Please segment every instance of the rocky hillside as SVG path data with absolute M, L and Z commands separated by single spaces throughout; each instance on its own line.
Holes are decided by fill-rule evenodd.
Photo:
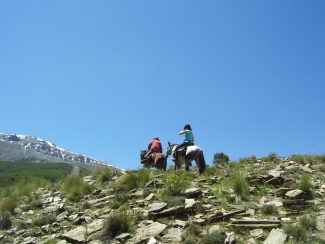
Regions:
M 95 166 L 106 164 L 105 163 L 90 157 L 77 153 L 72 152 L 61 148 L 51 142 L 43 140 L 34 136 L 30 136 L 14 134 L 6 134 L 0 133 L 0 161 L 13 162 L 45 162 L 52 163 L 63 162 L 73 164 L 81 164 L 88 168 Z M 109 166 L 114 167 L 113 164 Z
M 17 205 L 9 216 L 2 213 L 1 225 L 6 218 L 10 224 L 0 230 L 0 242 L 29 244 L 36 243 L 131 243 L 205 243 L 257 243 L 270 244 L 293 243 L 325 243 L 325 212 L 323 199 L 325 195 L 325 170 L 323 158 L 314 158 L 311 162 L 297 158 L 278 158 L 272 161 L 265 159 L 247 159 L 234 163 L 208 167 L 205 173 L 199 176 L 195 165 L 188 172 L 181 170 L 176 173 L 171 169 L 163 171 L 145 169 L 129 172 L 115 172 L 115 175 L 95 173 L 82 179 L 89 188 L 89 193 L 78 196 L 59 185 L 36 189 L 31 196 L 21 196 Z

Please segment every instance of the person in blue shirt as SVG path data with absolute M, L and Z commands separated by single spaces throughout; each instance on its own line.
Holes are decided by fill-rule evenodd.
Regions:
M 191 126 L 188 124 L 186 124 L 183 130 L 179 132 L 179 135 L 185 135 L 185 139 L 184 139 L 183 143 L 179 144 L 175 149 L 175 153 L 174 157 L 177 163 L 178 157 L 178 152 L 177 154 L 178 149 L 184 146 L 184 151 L 186 151 L 186 147 L 192 145 L 194 145 L 194 135 L 193 135 Z

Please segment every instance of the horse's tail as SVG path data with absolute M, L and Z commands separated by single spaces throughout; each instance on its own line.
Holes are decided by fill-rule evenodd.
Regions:
M 199 157 L 199 162 L 200 166 L 199 170 L 200 174 L 204 172 L 206 168 L 206 164 L 203 152 L 204 151 L 200 150 Z

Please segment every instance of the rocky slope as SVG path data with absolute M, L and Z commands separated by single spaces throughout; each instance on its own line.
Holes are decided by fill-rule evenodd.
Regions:
M 48 141 L 43 140 L 33 136 L 20 135 L 16 134 L 6 134 L 0 133 L 0 161 L 15 162 L 48 162 L 52 163 L 63 162 L 73 164 L 81 164 L 89 168 L 93 166 L 104 165 L 105 163 L 87 156 L 69 151 L 61 148 L 54 144 Z M 109 166 L 114 167 L 113 164 Z
M 151 179 L 142 187 L 129 190 L 126 202 L 123 206 L 123 211 L 135 217 L 135 230 L 119 234 L 111 240 L 103 239 L 102 234 L 105 229 L 105 222 L 109 216 L 119 210 L 111 207 L 111 203 L 118 197 L 111 184 L 117 182 L 130 172 L 117 172 L 112 181 L 101 184 L 92 176 L 85 177 L 84 181 L 94 187 L 93 193 L 83 196 L 79 202 L 71 202 L 63 191 L 57 188 L 39 189 L 33 194 L 39 195 L 42 203 L 40 208 L 25 210 L 26 203 L 21 199 L 21 205 L 14 210 L 13 217 L 13 224 L 9 229 L 0 231 L 0 242 L 7 242 L 28 244 L 37 243 L 99 243 L 202 243 L 261 243 L 265 244 L 298 243 L 284 231 L 286 225 L 293 223 L 298 223 L 301 216 L 310 216 L 315 219 L 315 228 L 309 228 L 303 243 L 325 243 L 324 224 L 325 216 L 324 203 L 323 199 L 325 195 L 325 175 L 321 168 L 322 164 L 308 165 L 297 164 L 289 158 L 281 158 L 274 162 L 261 161 L 240 163 L 237 169 L 242 173 L 246 172 L 246 179 L 249 184 L 249 193 L 244 196 L 236 193 L 229 180 L 235 169 L 233 165 L 212 166 L 200 177 L 194 165 L 187 174 L 193 178 L 191 184 L 182 194 L 185 200 L 181 204 L 177 205 L 162 200 L 161 195 L 166 183 L 166 177 L 173 172 L 151 171 Z M 53 214 L 55 218 L 51 223 L 37 227 L 33 223 L 36 217 Z M 217 231 L 223 238 L 221 242 L 204 242 L 204 237 Z M 301 177 L 307 174 L 311 187 L 305 191 L 299 189 Z M 25 228 L 18 228 L 17 222 L 23 222 Z M 273 211 L 264 211 L 271 206 Z

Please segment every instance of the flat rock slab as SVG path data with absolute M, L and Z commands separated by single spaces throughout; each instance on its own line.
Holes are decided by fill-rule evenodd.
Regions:
M 264 236 L 264 233 L 263 229 L 259 228 L 257 229 L 251 230 L 250 233 L 250 237 L 256 238 L 260 238 Z
M 150 214 L 153 216 L 162 216 L 167 215 L 178 214 L 185 213 L 186 211 L 186 210 L 184 206 L 174 206 L 176 207 L 169 208 L 159 212 L 151 212 Z
M 283 230 L 278 228 L 276 229 L 272 229 L 272 230 L 267 238 L 263 243 L 264 244 L 284 244 L 287 238 L 287 236 Z
M 203 191 L 199 188 L 189 188 L 185 190 L 184 194 L 189 198 L 196 198 L 200 196 L 201 196 L 202 192 Z
M 297 189 L 296 190 L 292 190 L 287 192 L 285 195 L 287 197 L 291 199 L 304 198 L 302 197 L 306 194 L 301 190 Z
M 98 219 L 96 220 L 91 223 L 87 225 L 87 233 L 90 234 L 91 234 L 100 230 L 103 229 L 103 225 L 105 220 L 103 219 Z
M 196 205 L 195 199 L 185 199 L 185 208 L 187 211 L 191 211 L 194 209 L 195 203 Z
M 151 237 L 154 237 L 158 235 L 162 232 L 164 231 L 167 226 L 167 225 L 159 223 L 160 222 L 153 222 L 153 223 L 147 226 L 142 227 L 136 230 L 135 238 L 133 239 L 133 243 L 142 243 L 150 240 Z
M 161 238 L 162 243 L 180 243 L 182 240 L 181 236 L 182 234 L 181 229 L 176 228 L 172 228 L 168 230 L 168 233 Z
M 66 233 L 62 234 L 62 238 L 66 240 L 67 242 L 72 243 L 85 243 L 86 239 L 85 240 L 86 232 L 87 232 L 85 227 L 81 226 L 80 226 L 76 228 L 71 230 Z
M 161 211 L 166 208 L 167 204 L 168 203 L 163 202 L 161 203 L 156 203 L 150 204 L 148 205 L 149 209 L 149 213 L 153 212 L 157 212 Z

